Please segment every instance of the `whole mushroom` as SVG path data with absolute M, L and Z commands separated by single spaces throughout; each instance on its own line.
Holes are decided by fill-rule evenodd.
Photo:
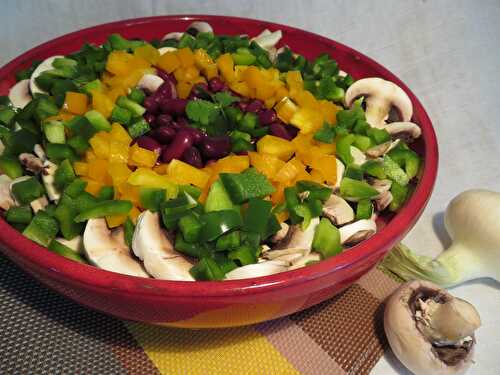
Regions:
M 479 315 L 475 308 L 468 302 L 455 297 L 435 284 L 426 281 L 416 280 L 402 285 L 391 295 L 387 301 L 384 313 L 384 325 L 386 336 L 395 355 L 404 365 L 416 375 L 455 375 L 464 374 L 473 362 L 473 356 L 475 341 L 474 333 L 481 324 Z

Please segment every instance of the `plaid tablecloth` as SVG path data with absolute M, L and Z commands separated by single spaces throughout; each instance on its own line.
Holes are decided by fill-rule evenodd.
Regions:
M 328 301 L 288 317 L 248 327 L 211 330 L 189 330 L 169 328 L 122 321 L 83 307 L 45 288 L 0 254 L 0 324 L 2 337 L 0 341 L 0 374 L 219 374 L 368 374 L 387 348 L 382 322 L 383 300 L 398 284 L 376 268 L 343 293 Z

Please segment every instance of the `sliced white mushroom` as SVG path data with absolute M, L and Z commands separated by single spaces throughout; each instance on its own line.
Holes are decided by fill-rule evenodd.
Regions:
M 284 239 L 286 236 L 288 232 L 289 229 L 289 225 L 285 222 L 280 223 L 281 229 L 276 233 L 272 236 L 271 241 L 272 243 L 276 243 Z
M 366 120 L 372 126 L 378 128 L 384 128 L 386 124 L 385 120 L 387 119 L 392 108 L 396 108 L 402 121 L 410 121 L 413 113 L 413 109 L 411 101 L 406 93 L 400 87 L 393 83 L 379 78 L 364 78 L 353 83 L 347 90 L 345 96 L 345 103 L 349 108 L 357 98 L 362 96 L 365 98 L 366 108 Z
M 30 79 L 25 79 L 18 82 L 10 89 L 9 94 L 9 98 L 13 106 L 19 108 L 23 108 L 32 100 L 32 96 L 30 94 Z
M 403 136 L 407 138 L 414 139 L 418 138 L 421 134 L 421 130 L 419 126 L 412 122 L 407 121 L 403 122 L 393 122 L 388 124 L 385 128 L 386 131 L 393 136 Z
M 303 256 L 307 255 L 310 251 L 310 249 L 300 248 L 294 248 L 290 247 L 290 248 L 274 250 L 267 251 L 263 256 L 265 258 L 271 260 L 278 259 L 285 256 L 299 254 L 297 255 Z
M 336 159 L 336 180 L 335 184 L 331 186 L 334 190 L 335 191 L 339 189 L 340 188 L 340 184 L 343 177 L 345 171 L 345 167 L 343 163 L 337 158 Z
M 46 196 L 44 195 L 30 202 L 30 205 L 35 214 L 36 213 L 39 212 L 38 211 L 43 209 L 49 205 L 49 203 Z
M 0 141 L 0 155 L 1 155 L 3 154 L 5 150 L 5 146 L 1 140 Z
M 160 77 L 154 74 L 144 74 L 137 84 L 138 87 L 144 90 L 149 94 L 156 92 L 156 91 L 164 82 L 164 80 Z
M 206 22 L 202 21 L 195 21 L 188 26 L 187 30 L 193 29 L 197 31 L 198 32 L 206 33 L 213 32 L 213 27 L 212 29 L 211 25 Z
M 281 30 L 279 30 L 272 32 L 266 29 L 260 34 L 257 37 L 250 39 L 259 45 L 262 48 L 267 50 L 276 46 L 282 37 L 282 33 Z
M 389 191 L 392 185 L 392 181 L 387 179 L 381 179 L 383 180 L 377 179 L 373 179 L 370 184 L 374 189 L 378 191 L 381 195 Z
M 61 194 L 55 186 L 54 176 L 57 170 L 57 165 L 46 159 L 43 164 L 42 179 L 48 196 L 51 201 L 59 201 Z
M 159 54 L 162 55 L 168 52 L 173 52 L 177 50 L 177 48 L 173 47 L 162 47 L 158 49 Z
M 75 253 L 82 254 L 84 253 L 83 236 L 79 235 L 70 240 L 60 237 L 55 239 L 63 245 L 74 251 Z
M 275 246 L 275 250 L 288 250 L 292 249 L 299 250 L 305 250 L 304 255 L 307 255 L 310 251 L 316 228 L 319 223 L 319 218 L 313 218 L 310 222 L 309 226 L 304 230 L 298 225 L 291 226 L 287 234 L 286 238 L 281 241 Z
M 359 166 L 365 163 L 367 159 L 365 153 L 364 154 L 361 150 L 354 146 L 350 146 L 350 148 L 351 154 L 353 158 L 353 162 Z
M 105 219 L 101 218 L 88 220 L 85 229 L 83 237 L 84 248 L 84 252 L 88 260 L 93 264 L 102 269 L 128 275 L 143 277 L 149 277 L 139 262 L 132 256 L 128 247 L 122 239 L 118 236 L 113 234 L 108 228 Z
M 172 33 L 167 33 L 167 34 L 163 36 L 162 41 L 165 40 L 171 39 L 180 40 L 182 38 L 183 34 L 182 32 L 170 32 Z
M 159 214 L 146 210 L 138 218 L 132 241 L 132 248 L 136 256 L 143 260 L 145 269 L 155 278 L 170 280 L 195 281 L 189 272 L 193 264 L 185 257 L 180 253 L 175 250 L 165 231 L 160 227 Z
M 293 264 L 288 268 L 288 270 L 292 270 L 304 267 L 305 266 L 310 262 L 317 262 L 321 260 L 321 256 L 319 253 L 315 252 L 311 252 L 311 253 L 298 259 L 291 263 Z
M 334 225 L 343 225 L 350 222 L 354 220 L 355 216 L 354 211 L 350 205 L 342 198 L 334 194 L 332 194 L 328 200 L 324 203 L 322 211 L 323 215 L 329 219 Z
M 370 158 L 376 158 L 380 157 L 384 155 L 390 151 L 400 143 L 400 139 L 398 139 L 394 140 L 388 141 L 372 147 L 366 150 L 366 155 Z
M 38 65 L 36 69 L 33 72 L 30 78 L 29 86 L 32 96 L 38 93 L 45 94 L 46 92 L 39 87 L 36 82 L 36 78 L 41 74 L 46 71 L 53 69 L 53 63 L 55 59 L 65 57 L 60 55 L 56 55 L 48 58 Z
M 34 149 L 34 151 L 35 155 L 43 161 L 47 160 L 46 155 L 41 145 L 39 144 L 35 144 Z
M 374 200 L 377 211 L 382 211 L 390 205 L 390 204 L 393 200 L 393 196 L 391 192 L 389 191 L 384 191 L 386 192 L 382 193 Z
M 6 175 L 0 175 L 0 206 L 3 210 L 7 210 L 10 208 L 15 206 L 16 204 L 11 194 L 10 188 L 11 182 L 12 184 L 12 179 Z
M 352 244 L 357 243 L 370 237 L 376 233 L 377 227 L 375 222 L 371 220 L 363 219 L 364 220 L 359 220 L 351 224 L 346 225 L 339 228 L 340 236 L 342 244 Z
M 230 280 L 250 278 L 257 277 L 266 276 L 286 271 L 288 267 L 281 262 L 275 261 L 266 261 L 258 263 L 251 264 L 237 268 L 225 274 L 225 279 Z
M 274 258 L 275 261 L 281 261 L 287 266 L 291 266 L 293 262 L 299 259 L 304 257 L 305 256 L 301 253 L 297 253 L 293 254 L 289 254 L 280 256 L 281 257 Z
M 44 170 L 43 162 L 41 159 L 30 153 L 21 153 L 18 158 L 20 162 L 24 167 L 26 170 L 36 174 L 40 173 Z
M 340 70 L 339 69 L 338 76 L 343 77 L 345 77 L 349 74 L 345 72 L 346 71 Z

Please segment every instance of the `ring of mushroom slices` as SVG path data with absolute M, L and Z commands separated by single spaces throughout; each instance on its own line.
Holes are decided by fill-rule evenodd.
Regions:
M 0 204 L 7 220 L 29 238 L 63 256 L 123 274 L 172 280 L 226 280 L 263 276 L 303 267 L 340 253 L 377 233 L 376 218 L 385 211 L 397 212 L 410 194 L 419 172 L 420 158 L 408 145 L 422 134 L 419 126 L 411 122 L 413 110 L 408 94 L 394 83 L 375 77 L 355 80 L 326 53 L 311 61 L 279 44 L 282 32 L 266 30 L 255 36 L 217 36 L 207 22 L 193 22 L 185 32 L 171 32 L 158 41 L 127 40 L 114 33 L 103 46 L 84 46 L 80 52 L 66 56 L 53 56 L 27 70 L 18 73 L 18 80 L 0 106 L 0 119 L 9 136 L 0 135 L 2 155 L 0 159 Z

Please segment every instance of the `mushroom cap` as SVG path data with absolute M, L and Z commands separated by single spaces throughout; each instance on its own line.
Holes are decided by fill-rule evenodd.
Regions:
M 419 126 L 413 122 L 407 121 L 402 122 L 393 122 L 386 125 L 385 130 L 392 135 L 403 134 L 401 133 L 408 134 L 412 139 L 419 138 L 421 134 L 421 130 Z
M 311 252 L 311 253 L 296 260 L 292 262 L 292 264 L 288 269 L 288 270 L 292 270 L 304 267 L 309 262 L 316 262 L 321 260 L 321 256 L 319 253 L 315 252 Z
M 130 251 L 125 243 L 124 238 L 121 240 L 119 234 L 113 233 L 108 229 L 105 219 L 99 218 L 88 220 L 85 229 L 83 237 L 84 247 L 84 252 L 90 262 L 98 267 L 106 270 L 133 276 L 144 277 L 149 277 L 143 269 L 140 263 L 130 255 Z
M 349 108 L 357 98 L 364 96 L 367 107 L 366 115 L 367 119 L 371 126 L 378 127 L 382 127 L 386 124 L 384 120 L 388 117 L 391 107 L 395 107 L 399 112 L 402 121 L 410 121 L 413 114 L 413 107 L 411 101 L 406 93 L 398 86 L 392 82 L 379 78 L 364 78 L 353 83 L 347 90 L 345 96 L 345 103 Z
M 213 29 L 209 23 L 202 21 L 194 21 L 188 26 L 187 30 L 192 29 L 194 29 L 198 31 L 199 32 L 204 32 L 208 33 L 209 32 L 213 32 Z
M 291 226 L 288 232 L 286 237 L 276 245 L 275 249 L 286 250 L 284 249 L 303 250 L 307 251 L 303 254 L 306 255 L 310 252 L 316 228 L 319 223 L 319 218 L 312 218 L 309 225 L 305 230 L 301 229 L 299 225 Z
M 287 270 L 287 266 L 283 265 L 283 263 L 278 261 L 265 261 L 263 262 L 246 265 L 235 269 L 225 274 L 225 279 L 230 280 L 258 277 L 270 275 L 285 271 Z
M 384 317 L 384 327 L 387 338 L 392 349 L 397 358 L 410 370 L 416 375 L 455 375 L 464 374 L 471 365 L 473 356 L 474 344 L 466 357 L 455 365 L 448 365 L 441 360 L 437 355 L 432 345 L 421 333 L 418 329 L 409 304 L 411 299 L 419 289 L 424 289 L 437 291 L 450 298 L 454 298 L 446 290 L 442 290 L 439 286 L 427 281 L 415 280 L 401 285 L 388 299 L 385 306 Z
M 55 59 L 59 58 L 63 58 L 65 56 L 60 55 L 56 55 L 48 58 L 38 65 L 36 69 L 33 72 L 30 78 L 29 88 L 30 88 L 31 95 L 33 95 L 37 93 L 46 94 L 46 91 L 42 90 L 37 84 L 35 80 L 38 76 L 45 71 L 53 69 L 53 65 L 52 64 Z
M 46 159 L 43 164 L 44 168 L 42 175 L 42 179 L 48 196 L 51 201 L 59 201 L 61 194 L 55 186 L 55 182 L 54 180 L 55 174 L 57 170 L 57 165 Z
M 350 151 L 353 158 L 354 163 L 360 166 L 366 162 L 367 158 L 364 152 L 354 146 L 350 146 Z
M 362 219 L 350 224 L 345 225 L 339 228 L 341 243 L 343 244 L 356 243 L 368 238 L 377 232 L 377 227 L 375 221 L 367 219 Z
M 179 40 L 182 38 L 183 34 L 182 32 L 171 32 L 164 35 L 161 40 L 163 41 L 168 39 L 172 39 Z
M 144 74 L 137 84 L 137 88 L 138 87 L 145 90 L 146 91 L 150 94 L 154 93 L 164 82 L 164 80 L 160 77 L 154 74 Z
M 12 184 L 12 179 L 6 175 L 1 174 L 3 175 L 0 175 L 0 206 L 3 210 L 7 210 L 12 207 L 16 205 L 14 199 L 11 194 L 10 188 L 11 182 Z
M 260 34 L 256 37 L 251 40 L 258 44 L 261 48 L 268 50 L 275 47 L 278 43 L 282 37 L 282 33 L 281 30 L 279 30 L 272 32 L 266 29 Z
M 173 47 L 162 47 L 158 49 L 158 53 L 159 51 L 160 55 L 162 55 L 168 52 L 173 52 L 177 50 L 177 48 Z
M 16 83 L 10 90 L 8 96 L 13 106 L 20 108 L 24 108 L 32 99 L 30 92 L 30 79 L 25 79 Z
M 323 215 L 329 219 L 333 224 L 338 225 L 343 225 L 350 222 L 354 220 L 355 216 L 354 211 L 350 205 L 342 198 L 334 194 L 332 194 L 328 200 L 324 203 L 322 211 Z
M 146 209 L 138 218 L 132 241 L 133 253 L 143 261 L 145 269 L 155 278 L 169 280 L 194 281 L 194 279 L 189 272 L 193 264 L 180 253 L 176 251 L 167 236 L 165 232 L 160 226 L 159 215 Z

